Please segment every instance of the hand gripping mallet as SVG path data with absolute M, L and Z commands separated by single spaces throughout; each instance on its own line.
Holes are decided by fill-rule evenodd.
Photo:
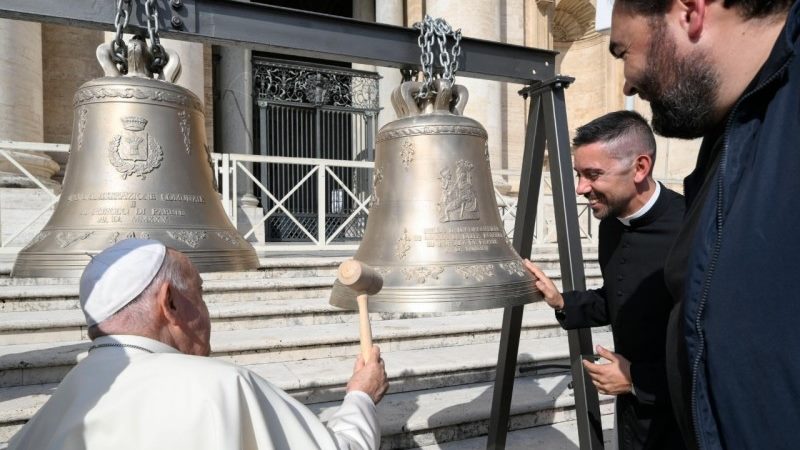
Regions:
M 359 311 L 359 319 L 360 341 L 361 351 L 366 363 L 371 355 L 372 343 L 372 336 L 368 313 L 368 295 L 374 295 L 378 293 L 382 287 L 383 281 L 382 277 L 376 271 L 365 264 L 351 259 L 340 264 L 338 271 L 338 279 L 343 285 L 348 287 L 357 293 L 357 300 Z

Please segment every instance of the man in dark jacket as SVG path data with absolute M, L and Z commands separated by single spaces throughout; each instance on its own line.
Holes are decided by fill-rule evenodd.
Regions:
M 551 280 L 533 264 L 526 260 L 526 265 L 537 278 L 537 285 L 549 305 L 556 309 L 556 317 L 565 329 L 611 325 L 616 354 L 598 346 L 597 351 L 608 363 L 583 362 L 587 372 L 600 392 L 617 396 L 617 427 L 619 448 L 623 450 L 654 449 L 675 450 L 683 448 L 681 437 L 672 414 L 666 382 L 665 355 L 666 329 L 672 302 L 664 282 L 663 269 L 666 256 L 682 223 L 684 198 L 651 178 L 656 155 L 656 143 L 649 125 L 637 112 L 621 111 L 605 115 L 579 128 L 573 141 L 575 168 L 578 179 L 576 192 L 586 197 L 595 216 L 599 219 L 599 259 L 604 283 L 601 289 L 560 294 Z
M 616 0 L 613 12 L 610 51 L 625 62 L 625 94 L 639 96 L 651 102 L 654 129 L 663 135 L 683 138 L 704 137 L 694 172 L 684 181 L 688 215 L 665 268 L 668 287 L 678 303 L 671 315 L 667 352 L 670 389 L 678 420 L 692 444 L 704 449 L 796 449 L 793 437 L 800 427 L 800 325 L 800 303 L 794 282 L 800 272 L 800 182 L 797 178 L 800 166 L 800 7 L 793 0 Z

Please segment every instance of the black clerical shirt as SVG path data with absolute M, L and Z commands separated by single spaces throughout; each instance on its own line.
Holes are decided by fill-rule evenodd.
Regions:
M 666 328 L 673 302 L 664 282 L 664 265 L 666 257 L 682 224 L 684 205 L 683 196 L 662 186 L 661 192 L 653 207 L 642 216 L 632 220 L 628 227 L 615 217 L 601 220 L 599 231 L 599 260 L 603 277 L 603 287 L 595 290 L 567 292 L 563 294 L 565 307 L 557 317 L 565 329 L 611 325 L 616 351 L 631 362 L 631 374 L 635 394 L 619 395 L 617 408 L 620 449 L 639 449 L 682 448 L 678 431 L 673 419 L 666 382 L 665 361 Z

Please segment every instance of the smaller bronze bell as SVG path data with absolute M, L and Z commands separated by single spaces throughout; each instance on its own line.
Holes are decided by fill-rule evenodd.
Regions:
M 485 309 L 521 305 L 541 299 L 541 294 L 535 287 L 534 278 L 524 267 L 520 258 L 506 239 L 493 191 L 486 131 L 478 122 L 462 115 L 468 96 L 466 88 L 460 85 L 451 86 L 442 80 L 437 80 L 437 95 L 420 106 L 415 96 L 423 85 L 418 82 L 405 82 L 394 91 L 392 98 L 398 119 L 385 125 L 378 134 L 371 206 L 364 238 L 354 258 L 374 268 L 384 279 L 383 289 L 369 299 L 369 311 L 402 312 L 431 312 Z M 329 303 L 347 309 L 357 309 L 356 293 L 336 281 Z
M 129 43 L 128 74 L 122 77 L 111 58 L 110 44 L 98 46 L 97 56 L 107 76 L 89 81 L 79 88 L 74 97 L 74 121 L 70 154 L 66 169 L 62 193 L 53 215 L 40 233 L 19 253 L 12 271 L 13 276 L 34 277 L 78 277 L 91 256 L 120 240 L 131 237 L 156 239 L 185 253 L 201 272 L 257 269 L 259 262 L 253 247 L 241 237 L 224 212 L 218 193 L 214 189 L 211 162 L 206 142 L 202 103 L 192 92 L 173 83 L 181 71 L 177 53 L 167 51 L 170 59 L 163 71 L 168 80 L 155 79 L 147 68 L 148 51 L 142 38 L 134 37 Z

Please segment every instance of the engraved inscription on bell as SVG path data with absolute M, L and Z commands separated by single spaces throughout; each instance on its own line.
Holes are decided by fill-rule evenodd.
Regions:
M 504 237 L 503 233 L 498 226 L 490 225 L 484 226 L 471 226 L 449 227 L 440 226 L 434 228 L 426 229 L 424 235 L 424 243 L 427 247 L 438 248 L 445 251 L 460 252 L 489 251 L 491 247 L 500 244 Z

